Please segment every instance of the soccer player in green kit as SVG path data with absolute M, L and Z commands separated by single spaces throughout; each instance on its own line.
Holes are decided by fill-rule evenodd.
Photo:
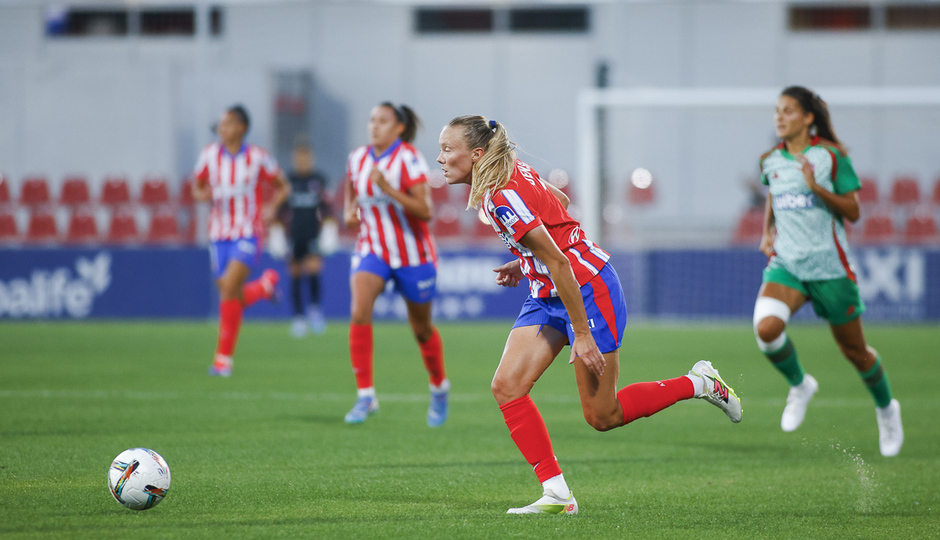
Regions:
M 826 103 L 811 90 L 796 85 L 783 90 L 777 102 L 774 117 L 776 132 L 782 143 L 761 157 L 761 181 L 769 187 L 760 250 L 770 257 L 755 306 L 753 322 L 759 348 L 789 383 L 790 388 L 781 421 L 781 428 L 787 432 L 795 431 L 803 421 L 808 403 L 819 388 L 817 381 L 803 370 L 793 343 L 785 332 L 789 316 L 810 300 L 816 313 L 829 322 L 834 338 L 842 353 L 853 365 L 873 396 L 876 406 L 880 451 L 885 456 L 897 456 L 904 441 L 899 402 L 893 399 L 888 379 L 878 352 L 866 343 L 860 316 L 865 310 L 848 257 L 849 252 L 843 220 L 856 221 L 860 215 L 858 193 L 860 183 L 845 150 L 834 133 Z

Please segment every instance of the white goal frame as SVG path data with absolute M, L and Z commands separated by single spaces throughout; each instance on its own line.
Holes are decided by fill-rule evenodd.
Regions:
M 581 222 L 584 229 L 598 241 L 602 241 L 602 204 L 599 183 L 600 159 L 597 112 L 610 107 L 626 108 L 653 107 L 684 108 L 761 106 L 772 107 L 783 88 L 746 88 L 739 87 L 719 88 L 659 87 L 638 87 L 634 88 L 587 88 L 580 91 L 577 100 L 577 139 L 579 172 L 576 189 L 581 209 Z M 830 106 L 886 106 L 899 107 L 922 106 L 940 106 L 940 87 L 826 87 L 815 89 Z

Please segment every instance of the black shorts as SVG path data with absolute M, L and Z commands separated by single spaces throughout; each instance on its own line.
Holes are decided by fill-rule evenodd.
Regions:
M 299 261 L 310 255 L 319 256 L 319 241 L 320 229 L 318 225 L 317 227 L 309 227 L 302 231 L 298 232 L 292 231 L 291 238 L 291 246 L 292 260 Z

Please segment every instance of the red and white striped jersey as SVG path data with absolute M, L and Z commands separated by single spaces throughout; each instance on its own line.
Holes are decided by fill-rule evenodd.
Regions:
M 194 175 L 197 182 L 208 182 L 212 190 L 212 206 L 209 218 L 209 237 L 211 241 L 230 240 L 245 238 L 264 238 L 264 227 L 262 213 L 262 182 L 272 182 L 281 172 L 276 160 L 264 149 L 254 145 L 244 144 L 237 154 L 233 155 L 218 141 L 205 147 L 200 154 Z
M 369 178 L 373 167 L 378 167 L 390 185 L 401 192 L 406 192 L 413 186 L 427 182 L 428 167 L 423 157 L 411 144 L 399 140 L 379 156 L 374 155 L 372 146 L 361 147 L 350 153 L 347 164 L 347 177 L 358 200 L 361 222 L 356 251 L 360 257 L 372 253 L 381 258 L 393 269 L 436 262 L 436 247 L 427 223 L 406 212 L 403 206 L 374 185 Z
M 531 297 L 544 298 L 557 296 L 557 291 L 545 264 L 520 242 L 523 236 L 540 225 L 544 226 L 560 250 L 568 257 L 579 286 L 583 286 L 601 271 L 611 257 L 608 253 L 586 238 L 578 222 L 571 217 L 558 199 L 545 185 L 538 174 L 527 164 L 517 159 L 511 179 L 506 186 L 494 192 L 486 192 L 482 206 L 487 217 L 494 229 L 510 249 L 521 260 L 521 269 L 529 280 Z

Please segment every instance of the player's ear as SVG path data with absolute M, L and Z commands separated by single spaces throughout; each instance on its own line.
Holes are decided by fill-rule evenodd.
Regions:
M 477 147 L 471 151 L 471 158 L 473 162 L 475 162 L 482 158 L 485 153 L 484 149 L 480 147 Z

